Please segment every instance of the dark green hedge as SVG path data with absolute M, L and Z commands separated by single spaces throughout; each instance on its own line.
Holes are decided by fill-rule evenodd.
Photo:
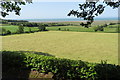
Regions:
M 117 65 L 107 64 L 103 62 L 104 63 L 99 64 L 84 62 L 80 60 L 74 60 L 64 59 L 56 58 L 51 56 L 47 56 L 36 54 L 30 52 L 26 52 L 8 51 L 4 51 L 2 52 L 3 66 L 3 78 L 6 78 L 6 74 L 9 75 L 7 72 L 12 69 L 13 71 L 14 72 L 18 70 L 20 71 L 23 70 L 34 70 L 44 73 L 52 72 L 54 74 L 53 79 L 58 80 L 120 80 L 120 66 Z

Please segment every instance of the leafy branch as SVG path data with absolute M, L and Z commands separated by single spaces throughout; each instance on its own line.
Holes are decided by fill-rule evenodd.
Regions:
M 84 23 L 83 22 L 79 25 L 81 25 L 88 28 L 88 26 L 89 28 L 94 21 L 94 18 L 97 16 L 101 15 L 104 11 L 104 9 L 108 6 L 112 7 L 114 9 L 119 7 L 120 3 L 120 1 L 116 2 L 113 2 L 103 1 L 104 4 L 97 3 L 99 2 L 97 1 L 95 2 L 86 2 L 83 4 L 79 4 L 79 7 L 80 11 L 76 10 L 71 10 L 68 15 L 68 16 L 72 16 L 71 15 L 78 17 L 76 18 L 82 18 L 87 21 Z
M 26 5 L 26 3 L 32 3 L 32 0 L 25 0 L 27 1 L 19 0 L 2 0 L 1 2 L 0 0 L 0 5 L 1 11 L 0 12 L 2 16 L 3 17 L 7 17 L 5 16 L 9 15 L 9 12 L 15 12 L 16 15 L 20 15 L 20 9 L 21 11 L 20 5 Z

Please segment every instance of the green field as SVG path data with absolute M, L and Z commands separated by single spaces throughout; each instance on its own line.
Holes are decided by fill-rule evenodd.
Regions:
M 58 30 L 60 27 L 61 31 L 69 31 L 82 32 L 94 32 L 94 27 L 86 28 L 79 26 L 58 26 L 56 27 L 48 27 L 45 29 L 52 31 L 60 31 Z M 9 30 L 13 33 L 14 33 L 18 30 L 18 26 L 10 25 L 1 26 L 7 30 Z M 109 28 L 109 26 L 106 28 L 104 28 L 104 32 L 113 33 L 117 32 L 116 31 L 116 29 L 117 28 L 113 27 L 117 25 L 112 25 L 113 28 Z M 37 31 L 40 30 L 36 27 L 25 27 L 24 28 L 25 33 L 27 31 L 29 31 L 29 28 L 33 31 Z M 99 30 L 99 32 L 100 32 L 100 31 Z
M 97 25 L 92 25 L 92 27 L 86 28 L 83 27 L 79 25 L 80 26 L 54 26 L 46 27 L 47 30 L 51 31 L 68 31 L 81 32 L 95 32 L 94 29 Z M 98 31 L 96 32 L 101 32 L 104 33 L 102 32 L 109 33 L 116 33 L 117 31 L 117 29 L 118 25 L 109 25 L 106 27 L 104 27 L 104 31 Z M 5 31 L 9 30 L 13 33 L 17 32 L 18 28 L 18 26 L 13 25 L 9 25 L 5 24 L 0 27 L 0 28 L 3 27 L 5 29 L 7 30 Z M 27 32 L 28 30 L 28 33 L 30 28 L 31 30 L 32 31 L 38 31 L 39 30 L 38 27 L 24 27 L 24 31 Z M 75 24 L 77 24 L 77 22 L 72 22 Z M 61 23 L 63 23 L 62 21 Z M 59 23 L 60 23 L 60 22 L 59 21 Z M 66 21 L 66 23 L 67 23 L 67 22 Z M 95 24 L 95 23 L 94 22 L 94 24 Z M 97 23 L 96 22 L 96 24 L 97 24 Z M 61 30 L 59 30 L 59 29 L 60 29 Z
M 54 31 L 59 31 L 59 27 L 61 30 L 62 31 L 68 31 L 81 32 L 95 32 L 94 29 L 95 26 L 89 28 L 85 28 L 81 26 L 59 26 L 55 27 L 47 27 L 47 30 Z M 112 24 L 113 28 L 108 27 L 110 26 L 104 28 L 104 31 L 97 31 L 99 32 L 112 33 L 116 33 L 117 28 L 115 26 L 117 25 L 113 25 Z
M 107 63 L 117 64 L 118 60 L 118 34 L 116 33 L 103 33 L 79 32 L 74 32 L 68 31 L 70 32 L 60 31 L 49 31 L 45 32 L 40 32 L 28 34 L 21 34 L 23 35 L 17 34 L 19 35 L 2 36 L 3 43 L 2 44 L 2 48 L 3 50 L 18 51 L 33 51 L 47 53 L 54 55 L 57 57 L 64 58 L 79 60 L 81 60 L 91 62 L 99 62 L 102 60 L 106 60 L 109 62 Z
M 60 27 L 61 31 L 71 31 L 84 32 L 94 32 L 93 28 L 89 27 L 91 28 L 85 28 L 81 26 L 58 26 L 56 27 L 47 27 L 47 30 L 58 31 L 60 30 L 58 30 Z
M 7 24 L 0 26 L 0 28 L 3 27 L 4 29 L 9 30 L 13 33 L 14 33 L 18 30 L 18 26 L 10 25 L 5 25 Z M 29 31 L 29 28 L 33 31 L 37 31 L 39 29 L 37 27 L 24 27 L 24 31 L 27 32 L 25 31 Z

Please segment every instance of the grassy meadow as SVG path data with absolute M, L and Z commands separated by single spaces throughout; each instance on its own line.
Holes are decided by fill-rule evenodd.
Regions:
M 109 62 L 107 63 L 117 64 L 118 58 L 118 34 L 116 33 L 104 33 L 86 32 L 80 32 L 62 31 L 47 31 L 45 32 L 39 32 L 27 34 L 19 34 L 7 36 L 3 36 L 2 39 L 2 48 L 3 50 L 18 51 L 33 51 L 47 53 L 54 55 L 55 57 L 64 58 L 79 60 L 81 60 L 91 62 L 99 62 L 102 60 L 106 60 Z
M 56 26 L 46 27 L 47 30 L 51 31 L 67 31 L 80 32 L 96 32 L 94 31 L 94 27 L 95 27 L 97 26 L 95 25 L 89 28 L 85 28 L 81 26 Z M 97 32 L 101 32 L 104 33 L 102 32 L 109 33 L 116 33 L 117 28 L 115 27 L 119 25 L 111 25 L 106 27 L 105 26 L 104 31 L 99 31 Z M 9 30 L 13 33 L 14 33 L 18 30 L 18 26 L 14 25 L 2 25 L 0 28 L 2 28 L 2 27 L 7 30 Z M 31 31 L 38 31 L 39 30 L 38 27 L 24 27 L 24 31 L 26 32 L 30 30 L 28 29 L 31 29 Z M 59 29 L 60 27 L 60 30 Z
M 9 25 L 5 24 L 5 25 L 0 26 L 1 29 L 2 27 L 6 29 L 6 30 L 10 30 L 13 34 L 14 33 L 18 30 L 18 26 L 13 25 Z M 29 31 L 29 28 L 33 31 L 37 31 L 39 29 L 37 27 L 24 27 L 24 31 L 27 32 L 25 31 Z
M 85 28 L 81 26 L 58 26 L 56 27 L 52 26 L 54 27 L 47 27 L 47 30 L 52 31 L 59 31 L 59 27 L 61 31 L 67 31 L 80 32 L 95 32 L 94 29 L 94 27 L 97 27 L 95 26 L 89 28 Z M 117 28 L 115 27 L 119 25 L 114 25 L 113 28 L 109 28 L 109 26 L 104 28 L 104 31 L 99 31 L 97 32 L 101 32 L 104 33 L 102 32 L 109 33 L 116 33 Z

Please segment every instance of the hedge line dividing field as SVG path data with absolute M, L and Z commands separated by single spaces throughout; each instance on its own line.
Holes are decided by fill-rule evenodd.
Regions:
M 80 25 L 80 21 L 79 24 L 75 22 L 52 22 L 50 23 L 46 22 L 48 23 L 43 22 L 45 23 L 30 22 L 22 20 L 8 20 L 0 19 L 1 20 L 0 25 L 3 27 L 0 27 L 0 35 L 3 36 L 16 34 L 31 33 L 42 31 L 49 31 L 47 30 L 54 31 L 68 31 L 83 32 L 98 32 L 113 33 L 119 33 L 120 31 L 119 27 L 118 27 L 120 24 L 120 23 L 114 23 L 112 22 L 113 23 L 108 22 L 110 23 L 106 23 L 99 25 L 91 25 L 91 27 L 90 28 L 86 28 Z
M 3 78 L 29 78 L 28 75 L 30 71 L 38 71 L 39 73 L 43 73 L 47 74 L 47 73 L 51 72 L 53 73 L 53 77 L 51 77 L 55 80 L 120 80 L 120 67 L 119 65 L 107 64 L 107 63 L 103 61 L 99 64 L 95 63 L 92 63 L 84 62 L 80 60 L 72 60 L 68 59 L 56 58 L 52 56 L 46 56 L 38 54 L 33 53 L 35 52 L 31 52 L 13 51 L 2 51 L 2 57 L 3 63 L 2 61 L 3 67 Z M 24 77 L 22 74 L 20 77 L 21 71 L 26 71 L 26 69 L 28 73 L 25 77 L 25 72 L 24 73 Z M 14 74 L 18 72 L 19 74 L 16 75 Z M 11 70 L 13 71 L 10 71 Z M 37 76 L 36 77 L 37 79 Z

